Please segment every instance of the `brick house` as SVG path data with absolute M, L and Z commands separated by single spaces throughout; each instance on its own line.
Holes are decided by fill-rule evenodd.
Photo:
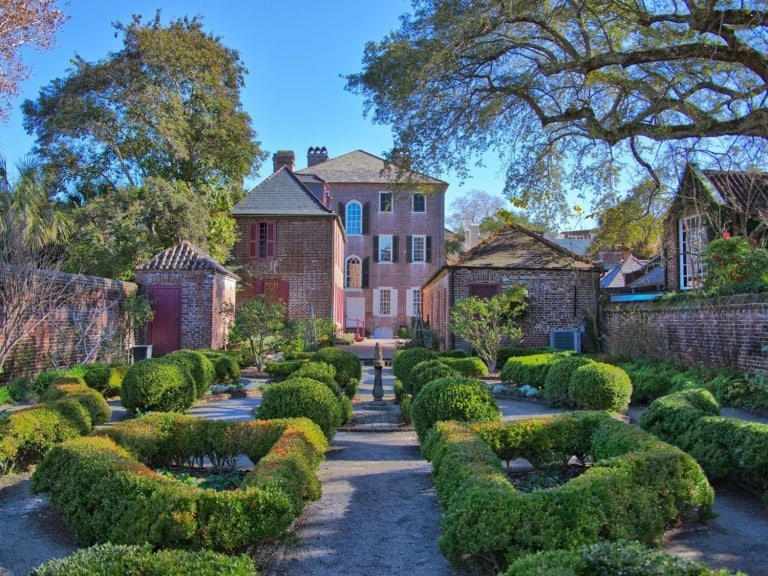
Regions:
M 518 225 L 511 225 L 486 239 L 454 262 L 441 267 L 423 286 L 425 317 L 445 348 L 470 348 L 467 344 L 447 330 L 450 311 L 455 303 L 472 296 L 491 297 L 513 285 L 520 284 L 527 289 L 529 302 L 527 312 L 520 324 L 524 334 L 523 347 L 551 346 L 553 337 L 558 348 L 582 348 L 582 332 L 593 329 L 598 314 L 599 283 L 602 271 L 601 266 L 560 246 L 537 233 Z
M 274 155 L 275 172 L 250 191 L 245 198 L 233 208 L 232 214 L 237 224 L 239 240 L 233 250 L 233 257 L 242 281 L 237 301 L 262 295 L 268 300 L 282 302 L 287 308 L 289 319 L 303 319 L 313 316 L 332 319 L 338 326 L 342 325 L 344 304 L 343 272 L 345 235 L 340 217 L 330 207 L 328 188 L 321 179 L 292 172 L 293 152 L 283 151 Z
M 327 149 L 312 147 L 308 149 L 307 167 L 294 173 L 308 185 L 319 189 L 325 185 L 333 195 L 332 207 L 342 220 L 346 235 L 346 242 L 341 263 L 345 317 L 338 323 L 347 331 L 359 330 L 375 337 L 392 337 L 400 326 L 410 326 L 412 318 L 420 315 L 422 304 L 422 286 L 444 262 L 444 199 L 447 186 L 445 182 L 412 172 L 398 175 L 398 183 L 393 185 L 393 177 L 383 159 L 360 150 L 329 159 Z M 292 171 L 292 152 L 283 157 Z M 315 241 L 311 247 L 328 246 Z
M 198 349 L 210 348 L 220 349 L 225 347 L 235 296 L 237 276 L 205 252 L 185 240 L 177 245 L 164 250 L 145 263 L 135 268 L 135 280 L 152 301 L 155 317 L 148 327 L 143 328 L 139 343 L 153 345 L 152 355 L 158 356 L 181 348 Z
M 766 240 L 766 223 L 768 219 L 768 174 L 754 171 L 721 171 L 700 169 L 694 164 L 688 164 L 677 192 L 664 221 L 663 255 L 666 262 L 665 273 L 665 285 L 668 290 L 687 290 L 701 287 L 704 271 L 702 256 L 708 242 L 726 232 L 735 235 L 750 237 L 755 243 L 764 245 Z

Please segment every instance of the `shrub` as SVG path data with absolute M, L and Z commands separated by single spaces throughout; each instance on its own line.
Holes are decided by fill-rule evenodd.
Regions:
M 318 362 L 312 361 L 304 364 L 295 371 L 291 373 L 288 379 L 299 378 L 310 378 L 324 383 L 337 397 L 341 395 L 341 390 L 335 379 L 335 368 L 331 365 L 325 362 Z
M 339 400 L 340 403 L 342 424 L 347 424 L 351 422 L 353 418 L 354 414 L 353 406 L 351 399 L 346 396 L 342 396 Z
M 129 413 L 153 411 L 170 412 L 183 412 L 190 408 L 194 402 L 196 386 L 187 368 L 178 363 L 162 359 L 149 358 L 135 363 L 127 372 L 124 378 L 121 389 L 121 402 L 128 409 Z
M 35 394 L 40 395 L 48 388 L 52 381 L 59 377 L 67 375 L 67 371 L 62 369 L 57 369 L 50 371 L 45 371 L 36 376 L 32 384 L 32 389 Z
M 441 359 L 425 360 L 416 364 L 410 372 L 409 378 L 408 382 L 404 385 L 404 392 L 414 397 L 418 395 L 419 391 L 428 383 L 437 379 L 450 376 L 460 376 L 459 372 L 447 364 Z
M 58 379 L 57 377 L 40 397 L 40 402 L 52 402 L 63 398 L 69 394 L 83 392 L 89 390 L 88 386 L 83 383 L 69 383 L 69 381 L 65 379 Z
M 130 365 L 126 364 L 112 364 L 110 367 L 110 374 L 107 388 L 103 393 L 104 397 L 109 398 L 121 395 L 120 394 L 122 383 L 126 373 L 130 369 Z
M 101 425 L 110 421 L 111 417 L 111 409 L 109 405 L 101 394 L 95 390 L 91 389 L 85 389 L 85 390 L 68 394 L 65 398 L 73 400 L 82 405 L 89 415 L 93 426 Z
M 256 412 L 256 419 L 270 419 L 304 417 L 308 418 L 317 424 L 328 439 L 332 439 L 336 429 L 341 423 L 342 417 L 338 396 L 334 395 L 326 385 L 321 382 L 307 378 L 294 378 L 268 387 Z
M 500 373 L 500 378 L 502 381 L 511 382 L 522 385 L 527 385 L 538 388 L 543 387 L 549 367 L 562 358 L 562 354 L 552 352 L 510 357 L 505 363 Z
M 534 347 L 530 348 L 514 347 L 509 347 L 507 348 L 502 348 L 497 355 L 497 366 L 504 366 L 507 360 L 512 357 L 528 356 L 546 353 L 555 353 L 554 349 L 546 347 Z
M 110 369 L 108 365 L 100 362 L 86 365 L 84 377 L 85 383 L 91 388 L 103 394 L 109 387 L 110 373 Z
M 463 377 L 446 377 L 428 383 L 414 399 L 411 408 L 411 415 L 416 432 L 420 440 L 424 439 L 428 431 L 436 422 L 444 420 L 455 420 L 467 422 L 498 421 L 502 417 L 497 403 L 490 390 L 477 380 Z
M 640 359 L 629 362 L 625 362 L 618 364 L 629 375 L 633 389 L 631 399 L 633 403 L 647 404 L 660 397 L 669 393 L 674 385 L 672 379 L 679 371 L 671 365 L 660 361 L 648 361 Z
M 393 382 L 393 389 L 395 397 L 396 402 L 401 402 L 406 396 L 405 388 L 403 383 L 399 379 L 395 378 Z
M 194 381 L 195 387 L 195 400 L 201 399 L 214 383 L 214 364 L 203 354 L 194 350 L 182 349 L 167 354 L 163 359 L 181 364 L 188 369 Z
M 488 376 L 489 372 L 488 368 L 483 360 L 478 357 L 469 357 L 465 358 L 443 358 L 442 361 L 455 370 L 463 376 L 473 378 L 478 378 Z
M 465 351 L 460 349 L 453 349 L 451 350 L 444 350 L 436 353 L 437 358 L 465 358 L 470 355 Z
M 404 383 L 408 382 L 409 376 L 412 369 L 419 363 L 426 360 L 431 360 L 435 358 L 435 352 L 425 348 L 417 347 L 397 350 L 392 359 L 392 371 L 395 377 L 399 379 Z
M 324 362 L 333 366 L 336 371 L 335 378 L 340 388 L 344 390 L 346 395 L 352 399 L 362 376 L 362 366 L 360 360 L 351 352 L 339 348 L 329 347 L 323 348 L 314 353 L 311 360 L 317 362 Z M 354 390 L 351 394 L 345 389 L 349 386 Z
M 287 378 L 295 371 L 299 369 L 302 365 L 306 363 L 308 360 L 293 360 L 271 361 L 267 362 L 265 366 L 265 372 L 272 378 L 280 380 Z
M 208 551 L 161 550 L 155 552 L 149 544 L 128 546 L 107 543 L 80 550 L 65 558 L 51 560 L 35 568 L 32 573 L 38 576 L 90 576 L 97 574 L 102 576 L 128 574 L 183 576 L 190 574 L 205 576 L 215 576 L 223 573 L 229 576 L 259 576 L 250 558 L 246 555 L 234 556 Z
M 568 391 L 570 398 L 577 407 L 594 410 L 607 410 L 617 412 L 625 412 L 627 408 L 631 397 L 632 387 L 629 377 L 621 368 L 606 363 L 592 362 L 576 368 L 570 379 Z
M 574 356 L 560 359 L 549 368 L 543 385 L 542 394 L 548 405 L 552 407 L 566 407 L 573 406 L 573 402 L 568 393 L 570 380 L 574 371 L 578 368 L 592 361 L 582 356 Z
M 239 382 L 241 375 L 240 367 L 236 360 L 230 356 L 225 354 L 220 354 L 209 358 L 212 362 L 214 367 L 215 381 L 222 384 L 231 384 Z

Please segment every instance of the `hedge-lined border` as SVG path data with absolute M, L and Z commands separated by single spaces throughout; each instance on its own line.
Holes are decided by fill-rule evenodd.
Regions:
M 65 522 L 74 530 L 80 545 L 110 542 L 121 544 L 150 544 L 159 548 L 205 548 L 226 552 L 242 550 L 251 543 L 279 536 L 301 512 L 304 500 L 320 498 L 320 485 L 316 473 L 328 444 L 318 426 L 304 418 L 266 421 L 234 422 L 211 421 L 175 414 L 152 414 L 102 431 L 100 435 L 68 441 L 52 449 L 33 475 L 32 490 L 48 494 L 52 503 L 62 511 Z M 217 462 L 243 453 L 256 463 L 239 490 L 220 492 L 184 486 L 152 470 L 146 465 L 163 466 L 205 459 Z
M 768 505 L 768 425 L 718 415 L 720 407 L 713 395 L 707 390 L 693 389 L 675 393 L 656 399 L 641 416 L 640 424 L 642 428 L 677 446 L 695 458 L 711 479 L 730 479 L 740 481 L 763 492 L 763 500 Z
M 0 421 L 0 475 L 23 471 L 30 466 L 39 463 L 48 451 L 58 443 L 90 433 L 95 426 L 107 422 L 112 414 L 109 406 L 101 394 L 83 384 L 56 383 L 54 382 L 41 399 L 40 403 L 29 408 L 14 411 Z
M 423 456 L 432 461 L 434 485 L 444 513 L 441 525 L 440 547 L 446 557 L 457 564 L 467 557 L 495 566 L 503 566 L 512 559 L 541 550 L 567 549 L 600 541 L 635 540 L 651 545 L 658 544 L 667 526 L 694 510 L 704 517 L 711 513 L 714 493 L 700 467 L 692 457 L 648 433 L 613 419 L 606 414 L 593 412 L 511 422 L 464 425 L 454 422 L 439 422 L 422 445 Z M 560 487 L 527 493 L 516 491 L 508 480 L 500 460 L 523 456 L 534 461 L 551 453 L 570 454 L 591 454 L 597 462 L 588 471 Z

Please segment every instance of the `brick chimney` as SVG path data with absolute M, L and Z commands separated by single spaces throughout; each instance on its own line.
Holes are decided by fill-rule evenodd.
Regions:
M 309 147 L 307 154 L 307 163 L 308 167 L 310 167 L 328 160 L 328 152 L 325 146 L 321 147 Z
M 280 150 L 273 155 L 273 172 L 276 172 L 285 166 L 290 170 L 294 172 L 295 166 L 295 155 L 293 150 Z

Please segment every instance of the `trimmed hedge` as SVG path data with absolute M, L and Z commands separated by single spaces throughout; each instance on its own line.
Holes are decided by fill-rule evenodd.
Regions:
M 81 546 L 110 541 L 117 544 L 150 544 L 155 547 L 180 548 L 207 548 L 228 552 L 242 550 L 252 542 L 278 537 L 299 513 L 305 497 L 319 498 L 319 483 L 315 474 L 328 443 L 317 427 L 307 419 L 275 420 L 264 422 L 217 422 L 170 414 L 154 414 L 104 430 L 102 435 L 68 441 L 52 449 L 34 473 L 32 480 L 33 492 L 48 494 L 51 502 L 61 510 L 66 523 L 75 533 Z M 147 461 L 157 466 L 167 466 L 181 462 L 201 462 L 207 456 L 219 462 L 238 454 L 244 454 L 257 463 L 239 490 L 220 492 L 184 486 L 153 471 L 140 462 Z
M 16 471 L 24 471 L 28 466 L 38 463 L 52 447 L 59 443 L 92 432 L 93 426 L 109 421 L 112 412 L 105 400 L 98 392 L 80 384 L 55 384 L 45 393 L 48 399 L 31 408 L 10 413 L 7 418 L 0 420 L 0 475 Z
M 549 368 L 543 385 L 542 394 L 545 400 L 550 407 L 572 407 L 576 405 L 569 394 L 569 386 L 572 376 L 576 369 L 592 361 L 582 356 L 574 356 L 560 359 Z
M 705 390 L 687 390 L 656 399 L 641 416 L 640 423 L 642 428 L 679 447 L 687 452 L 696 459 L 711 479 L 725 478 L 738 480 L 764 492 L 763 500 L 768 501 L 768 425 L 719 416 L 719 406 L 711 393 Z
M 425 360 L 420 362 L 414 366 L 409 375 L 409 380 L 403 385 L 404 393 L 416 397 L 423 387 L 430 382 L 437 379 L 450 376 L 460 376 L 459 372 L 444 362 L 444 358 L 436 358 L 431 360 Z
M 297 377 L 269 386 L 263 394 L 261 403 L 255 413 L 257 419 L 291 418 L 302 417 L 308 418 L 318 425 L 329 440 L 335 435 L 336 428 L 342 424 L 342 413 L 339 398 L 322 382 L 308 378 Z
M 476 379 L 455 376 L 437 379 L 427 384 L 414 399 L 410 408 L 410 415 L 413 421 L 415 430 L 420 441 L 424 439 L 428 431 L 439 421 L 455 420 L 467 422 L 497 421 L 501 419 L 501 413 L 495 398 L 489 389 Z
M 324 362 L 333 366 L 336 371 L 335 377 L 337 383 L 347 397 L 351 399 L 355 397 L 362 375 L 362 365 L 360 361 L 354 353 L 339 348 L 327 347 L 319 350 L 312 355 L 311 361 L 318 362 Z
M 454 422 L 438 422 L 422 445 L 422 453 L 432 464 L 435 489 L 444 512 L 440 548 L 451 562 L 460 562 L 468 556 L 492 563 L 502 563 L 536 551 L 572 548 L 604 541 L 635 540 L 650 545 L 660 542 L 666 528 L 695 510 L 705 517 L 711 513 L 714 493 L 698 464 L 689 455 L 641 430 L 613 419 L 603 413 L 587 412 L 561 415 L 548 419 L 467 425 Z M 519 454 L 534 461 L 574 453 L 591 455 L 597 461 L 588 471 L 562 486 L 525 493 L 514 490 L 499 460 Z
M 289 377 L 292 373 L 300 368 L 304 364 L 309 360 L 301 359 L 299 360 L 283 360 L 279 361 L 275 360 L 266 363 L 264 370 L 268 375 L 275 379 L 281 380 Z
M 626 411 L 631 397 L 632 385 L 629 376 L 619 367 L 609 364 L 597 362 L 590 362 L 574 369 L 570 379 L 568 389 L 568 394 L 574 405 L 581 409 L 596 410 L 607 410 L 622 413 Z
M 603 542 L 582 546 L 574 550 L 564 550 L 546 551 L 525 556 L 512 562 L 501 576 L 592 576 L 597 575 L 666 576 L 726 576 L 734 574 L 727 570 L 711 569 L 702 564 L 673 556 L 656 550 L 650 549 L 636 542 L 618 541 L 620 542 Z
M 333 393 L 337 397 L 341 395 L 341 390 L 335 378 L 336 370 L 332 365 L 325 362 L 319 362 L 311 361 L 304 364 L 289 375 L 288 380 L 295 378 L 308 378 L 319 381 L 325 384 Z
M 488 368 L 482 359 L 478 357 L 454 358 L 442 358 L 441 361 L 455 370 L 463 376 L 473 378 L 479 378 L 488 376 L 489 372 Z
M 200 352 L 204 354 L 212 363 L 214 367 L 214 382 L 222 384 L 233 384 L 239 382 L 241 375 L 241 371 L 240 366 L 234 357 L 225 351 L 201 350 Z
M 117 545 L 107 543 L 80 550 L 65 558 L 52 560 L 35 568 L 32 573 L 39 576 L 119 576 L 127 574 L 140 575 L 186 576 L 193 574 L 200 576 L 259 576 L 249 557 L 245 555 L 233 556 L 208 551 L 160 550 L 155 552 L 150 545 L 137 546 Z
M 543 353 L 510 357 L 505 363 L 500 373 L 500 379 L 503 381 L 540 388 L 544 385 L 549 368 L 561 359 L 565 355 L 562 353 L 549 352 Z
M 404 384 L 408 382 L 411 370 L 419 363 L 426 360 L 431 360 L 436 358 L 436 353 L 426 348 L 418 347 L 397 350 L 393 356 L 392 361 L 392 370 L 394 377 L 402 381 Z
M 503 366 L 509 358 L 515 357 L 526 356 L 545 353 L 555 353 L 554 349 L 547 347 L 533 347 L 529 348 L 515 347 L 501 348 L 497 354 L 497 366 Z
M 172 352 L 164 356 L 163 359 L 179 363 L 188 369 L 194 381 L 195 387 L 195 401 L 203 397 L 213 384 L 215 375 L 214 366 L 210 359 L 200 352 L 189 349 L 180 349 Z
M 135 363 L 127 372 L 123 380 L 121 388 L 121 402 L 131 415 L 137 411 L 183 412 L 189 409 L 195 401 L 196 395 L 196 385 L 188 369 L 179 363 L 163 359 L 150 358 Z

